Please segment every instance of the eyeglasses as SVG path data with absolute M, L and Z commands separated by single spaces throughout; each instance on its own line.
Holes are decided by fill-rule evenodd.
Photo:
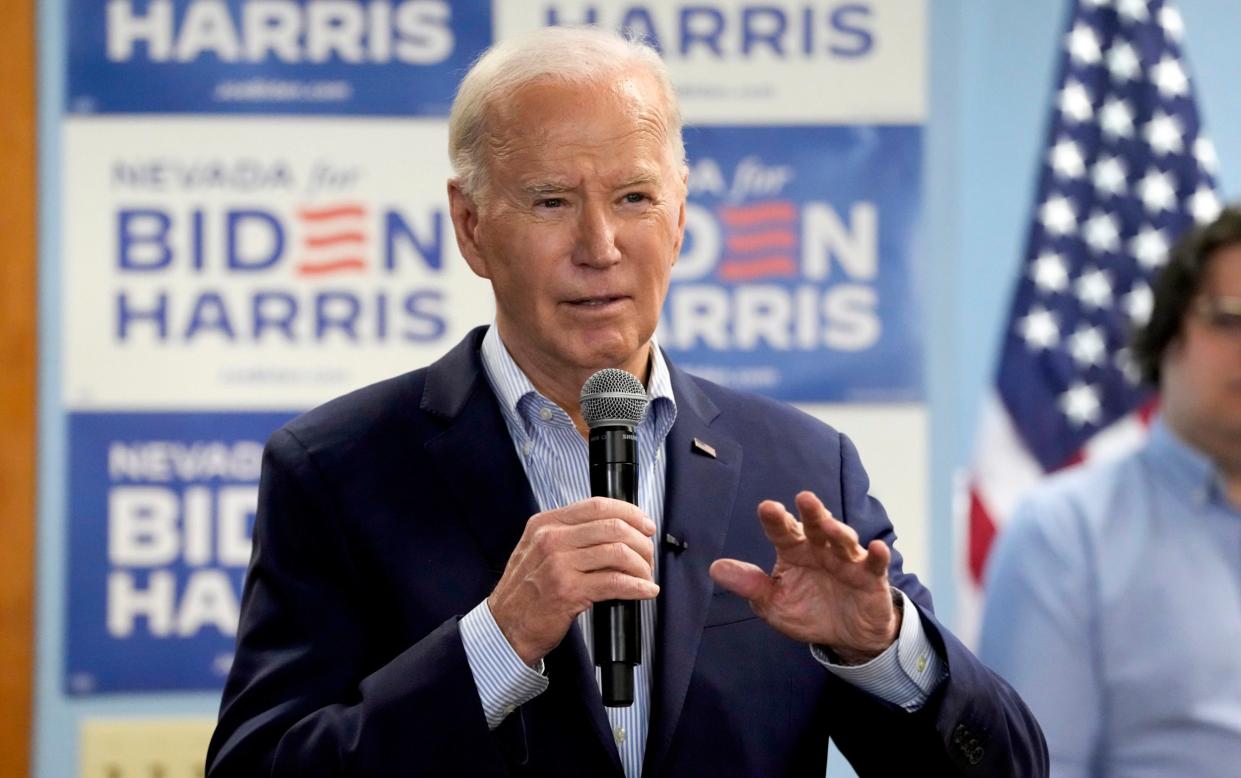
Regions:
M 1213 330 L 1236 337 L 1241 337 L 1241 297 L 1217 297 L 1200 299 L 1194 306 L 1193 311 Z

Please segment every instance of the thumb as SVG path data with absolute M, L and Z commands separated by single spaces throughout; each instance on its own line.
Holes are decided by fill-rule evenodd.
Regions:
M 731 559 L 720 559 L 711 564 L 709 571 L 710 577 L 720 586 L 753 603 L 765 602 L 774 587 L 772 579 L 760 568 L 753 564 Z

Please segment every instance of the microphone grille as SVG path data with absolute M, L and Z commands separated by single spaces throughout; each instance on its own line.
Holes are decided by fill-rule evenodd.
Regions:
M 608 368 L 599 371 L 590 376 L 583 385 L 579 399 L 583 417 L 589 428 L 618 425 L 635 426 L 640 422 L 646 411 L 648 400 L 645 389 L 639 379 L 626 371 L 614 368 Z

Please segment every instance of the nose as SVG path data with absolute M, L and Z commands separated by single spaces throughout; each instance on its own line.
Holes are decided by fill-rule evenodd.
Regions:
M 616 227 L 613 216 L 605 205 L 588 204 L 583 206 L 579 220 L 574 250 L 574 259 L 576 263 L 595 267 L 604 268 L 618 263 L 622 255 L 616 243 Z

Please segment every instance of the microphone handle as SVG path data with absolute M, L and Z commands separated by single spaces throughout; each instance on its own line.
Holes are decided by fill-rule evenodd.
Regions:
M 601 669 L 601 692 L 604 705 L 610 707 L 628 707 L 634 702 L 634 667 L 641 662 L 641 636 L 637 602 L 632 600 L 608 600 L 594 604 L 592 611 L 594 664 Z M 633 427 L 609 426 L 590 430 L 588 439 L 591 495 L 614 498 L 637 505 L 637 436 Z

